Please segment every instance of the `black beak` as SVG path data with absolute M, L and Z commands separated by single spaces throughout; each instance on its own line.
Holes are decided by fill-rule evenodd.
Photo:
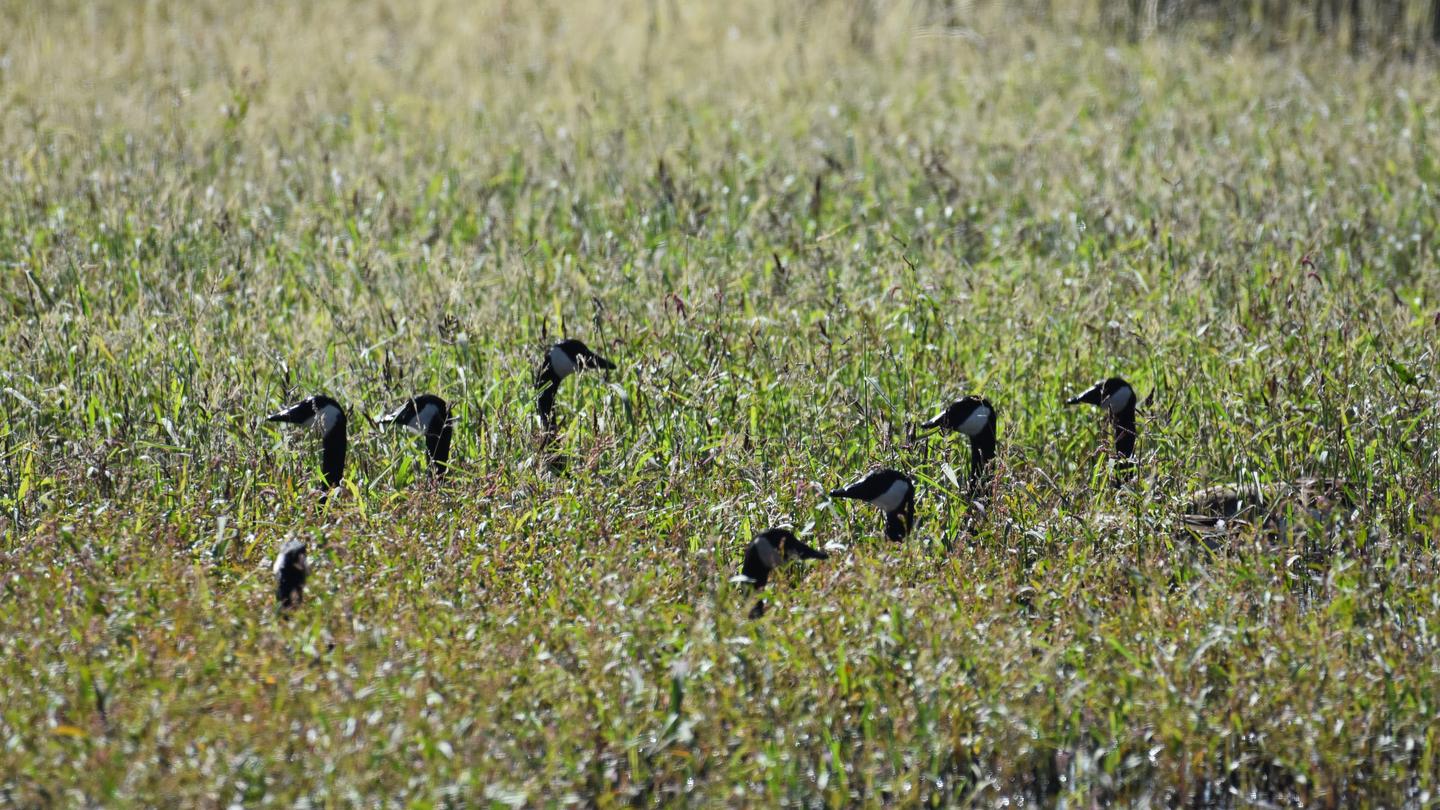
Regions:
M 1066 400 L 1066 405 L 1087 404 L 1096 405 L 1100 405 L 1103 399 L 1103 384 L 1097 383 L 1089 389 L 1080 394 Z
M 826 560 L 829 556 L 827 552 L 811 547 L 796 538 L 787 541 L 787 550 L 797 558 L 804 559 Z
M 932 430 L 944 427 L 946 426 L 946 418 L 949 412 L 944 412 L 921 424 L 921 428 L 927 430 Z
M 298 424 L 303 422 L 313 414 L 313 409 L 306 405 L 294 405 L 266 417 L 266 421 L 292 423 Z
M 616 369 L 616 365 L 608 359 L 597 354 L 591 354 L 589 358 L 589 363 L 592 367 L 603 370 L 612 370 Z
M 834 498 L 847 498 L 852 497 L 847 491 L 846 489 L 836 489 L 829 492 L 829 497 Z

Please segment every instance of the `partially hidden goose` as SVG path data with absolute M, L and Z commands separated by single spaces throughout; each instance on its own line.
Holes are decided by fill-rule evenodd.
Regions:
M 1330 478 L 1304 478 L 1293 481 L 1212 486 L 1190 493 L 1181 505 L 1181 523 L 1182 537 L 1198 539 L 1213 550 L 1225 536 L 1261 533 L 1283 540 L 1289 540 L 1291 526 L 1296 523 L 1329 524 L 1336 519 L 1347 519 L 1353 515 L 1355 504 L 1345 480 Z
M 448 471 L 450 450 L 454 421 L 449 414 L 448 404 L 441 397 L 431 394 L 422 394 L 411 399 L 378 419 L 381 425 L 394 425 L 410 432 L 424 436 L 428 458 L 437 477 L 444 477 Z
M 996 411 L 988 400 L 975 396 L 966 396 L 953 402 L 941 413 L 921 425 L 930 430 L 941 429 L 959 432 L 969 438 L 971 449 L 971 457 L 969 487 L 972 497 L 983 494 L 989 481 L 989 465 L 996 455 Z
M 322 436 L 322 451 L 321 466 L 328 490 L 338 487 L 342 480 L 347 447 L 346 416 L 344 409 L 332 398 L 322 395 L 316 395 L 297 402 L 267 417 L 267 421 L 287 423 L 312 428 Z
M 290 540 L 282 546 L 273 563 L 273 571 L 276 581 L 276 596 L 279 607 L 284 611 L 298 606 L 303 600 L 305 583 L 309 573 L 306 544 L 299 540 Z
M 1213 550 L 1225 536 L 1258 531 L 1283 538 L 1288 535 L 1289 521 L 1293 516 L 1321 523 L 1340 513 L 1353 510 L 1354 504 L 1345 481 L 1339 479 L 1305 478 L 1292 481 L 1262 484 L 1217 485 L 1194 491 L 1178 499 L 1182 537 L 1199 539 Z M 1122 377 L 1111 377 L 1067 400 L 1067 404 L 1092 404 L 1104 409 L 1114 429 L 1116 451 L 1123 463 L 1133 466 L 1137 433 L 1135 416 L 1136 392 Z
M 824 560 L 829 558 L 828 553 L 811 547 L 798 539 L 790 530 L 783 528 L 771 528 L 755 536 L 747 548 L 741 570 L 741 575 L 737 579 L 751 585 L 756 592 L 766 587 L 770 573 L 792 559 L 807 559 Z M 761 598 L 750 611 L 750 618 L 759 618 L 765 612 L 765 602 Z
M 892 469 L 880 469 L 868 474 L 859 480 L 845 487 L 830 492 L 830 497 L 861 500 L 881 509 L 885 513 L 884 533 L 886 538 L 895 541 L 902 541 L 913 527 L 914 519 L 915 486 L 908 476 Z
M 1066 405 L 1087 404 L 1096 406 L 1105 411 L 1114 433 L 1113 450 L 1118 460 L 1117 469 L 1122 471 L 1134 469 L 1135 460 L 1137 395 L 1133 387 L 1121 377 L 1115 376 L 1096 383 L 1088 389 L 1066 401 Z
M 581 341 L 574 339 L 564 339 L 554 344 L 547 349 L 537 374 L 535 384 L 538 391 L 537 406 L 543 425 L 547 431 L 553 431 L 556 425 L 554 413 L 555 395 L 562 380 L 574 373 L 590 369 L 612 370 L 616 368 L 614 363 L 592 351 Z

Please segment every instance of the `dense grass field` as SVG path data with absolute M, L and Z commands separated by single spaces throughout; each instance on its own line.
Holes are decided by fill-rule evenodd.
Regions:
M 12 806 L 925 805 L 1432 806 L 1440 801 L 1440 272 L 1440 73 L 1434 58 L 1394 59 L 1317 44 L 1218 44 L 1201 32 L 1112 39 L 1079 0 L 1042 18 L 983 4 L 576 2 L 101 3 L 0 6 L 0 626 L 0 803 Z M 1174 539 L 1175 498 L 1197 485 L 1342 475 L 1360 496 L 1354 520 L 1281 539 L 1245 536 L 1214 553 Z M 948 399 L 972 391 L 996 403 L 1002 444 L 988 509 L 964 495 L 965 439 L 915 431 Z M 350 461 L 340 494 L 316 498 L 318 442 L 262 421 L 282 404 L 323 391 L 350 409 Z M 1123 374 L 1142 392 L 1139 475 L 1112 487 L 1103 415 L 1062 400 L 1108 374 Z M 832 555 L 772 577 L 767 616 L 747 621 L 751 597 L 732 581 L 751 535 L 784 523 Z M 581 338 L 620 366 L 564 382 L 559 438 L 542 448 L 531 377 L 544 346 L 563 334 Z M 881 539 L 879 512 L 825 494 L 880 463 L 909 471 L 920 485 L 918 527 L 903 545 Z M 431 482 L 419 441 L 373 422 L 408 396 L 429 391 L 451 399 L 458 419 L 452 480 Z M 309 542 L 313 568 L 306 604 L 277 616 L 269 562 L 287 538 Z

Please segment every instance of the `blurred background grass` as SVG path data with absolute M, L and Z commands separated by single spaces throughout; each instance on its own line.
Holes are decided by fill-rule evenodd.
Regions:
M 1436 76 L 1429 5 L 1221 3 L 422 3 L 0 5 L 0 307 L 0 532 L 7 575 L 0 605 L 0 799 L 16 805 L 152 804 L 966 803 L 1423 805 L 1435 801 L 1437 758 L 1437 478 Z M 1205 483 L 1345 475 L 1364 496 L 1358 519 L 1342 535 L 1244 543 L 1216 557 L 1170 543 L 1171 496 Z M 958 493 L 967 452 L 959 439 L 913 440 L 911 428 L 951 395 L 979 390 L 1000 408 L 1001 463 L 992 510 L 983 515 Z M 346 495 L 322 508 L 312 495 L 317 446 L 260 424 L 277 404 L 323 390 L 350 407 L 353 437 Z M 1155 395 L 1141 422 L 1142 476 L 1129 491 L 1107 485 L 1099 415 L 1062 409 L 1063 396 L 1113 372 Z M 616 359 L 622 371 L 568 380 L 561 394 L 563 475 L 539 458 L 529 376 L 544 344 L 564 331 Z M 453 484 L 428 487 L 418 442 L 377 432 L 368 418 L 422 390 L 446 395 L 460 417 Z M 921 483 L 920 528 L 903 547 L 880 541 L 878 514 L 828 502 L 822 493 L 877 462 L 909 469 Z M 761 623 L 729 583 L 750 533 L 785 521 L 833 557 L 778 576 Z M 266 562 L 287 536 L 309 538 L 315 567 L 308 605 L 287 623 L 273 617 Z

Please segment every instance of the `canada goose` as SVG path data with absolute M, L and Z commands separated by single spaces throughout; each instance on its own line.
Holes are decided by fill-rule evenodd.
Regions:
M 792 559 L 810 559 L 823 560 L 828 559 L 828 553 L 811 547 L 798 539 L 790 530 L 782 528 L 771 528 L 755 536 L 746 551 L 739 580 L 751 585 L 757 593 L 766 586 L 770 573 Z M 763 599 L 758 601 L 749 614 L 751 618 L 758 618 L 764 613 L 765 603 Z
M 437 477 L 443 477 L 448 471 L 448 463 L 454 420 L 450 418 L 448 406 L 445 400 L 433 394 L 423 394 L 407 401 L 392 411 L 379 418 L 378 423 L 385 425 L 394 425 L 425 437 L 427 455 Z
M 307 547 L 305 543 L 299 540 L 290 540 L 282 547 L 273 564 L 273 570 L 277 584 L 276 595 L 279 606 L 283 610 L 298 606 L 303 600 L 305 583 L 308 576 Z
M 881 509 L 885 514 L 884 530 L 886 538 L 895 541 L 903 540 L 913 526 L 915 489 L 912 480 L 900 472 L 890 469 L 880 469 L 845 487 L 830 492 L 830 497 L 862 500 Z
M 593 352 L 583 342 L 573 339 L 563 339 L 548 348 L 536 376 L 535 387 L 539 390 L 537 406 L 546 431 L 555 429 L 555 421 L 553 412 L 555 395 L 561 381 L 573 373 L 589 369 L 613 370 L 617 367 L 609 360 Z
M 1218 485 L 1191 492 L 1178 500 L 1182 536 L 1199 539 L 1213 549 L 1224 535 L 1258 529 L 1266 534 L 1283 536 L 1288 533 L 1287 514 L 1322 522 L 1340 509 L 1351 509 L 1354 505 L 1343 480 L 1308 478 L 1294 481 L 1268 484 Z M 1112 377 L 1067 400 L 1067 404 L 1092 404 L 1106 410 L 1115 432 L 1115 448 L 1125 467 L 1133 467 L 1137 430 L 1135 418 L 1136 396 L 1133 388 L 1121 377 Z
M 322 470 L 329 490 L 338 487 L 342 481 L 347 445 L 345 412 L 339 404 L 328 396 L 315 395 L 289 406 L 267 417 L 268 421 L 294 424 L 304 427 L 313 427 L 322 435 Z
M 1137 397 L 1133 387 L 1121 377 L 1115 376 L 1096 383 L 1090 388 L 1066 401 L 1066 405 L 1089 404 L 1102 408 L 1106 413 L 1114 432 L 1113 448 L 1119 460 L 1119 468 L 1124 470 L 1133 468 L 1135 459 Z
M 1344 480 L 1329 478 L 1306 478 L 1292 481 L 1263 484 L 1216 485 L 1189 493 L 1181 504 L 1181 536 L 1198 539 L 1213 550 L 1222 536 L 1254 532 L 1288 540 L 1292 518 L 1317 523 L 1326 523 L 1353 511 L 1355 504 Z
M 957 431 L 969 437 L 971 448 L 970 487 L 972 496 L 982 492 L 988 479 L 988 464 L 996 455 L 996 411 L 988 400 L 974 396 L 967 396 L 953 402 L 942 412 L 921 425 L 926 430 L 941 429 Z

